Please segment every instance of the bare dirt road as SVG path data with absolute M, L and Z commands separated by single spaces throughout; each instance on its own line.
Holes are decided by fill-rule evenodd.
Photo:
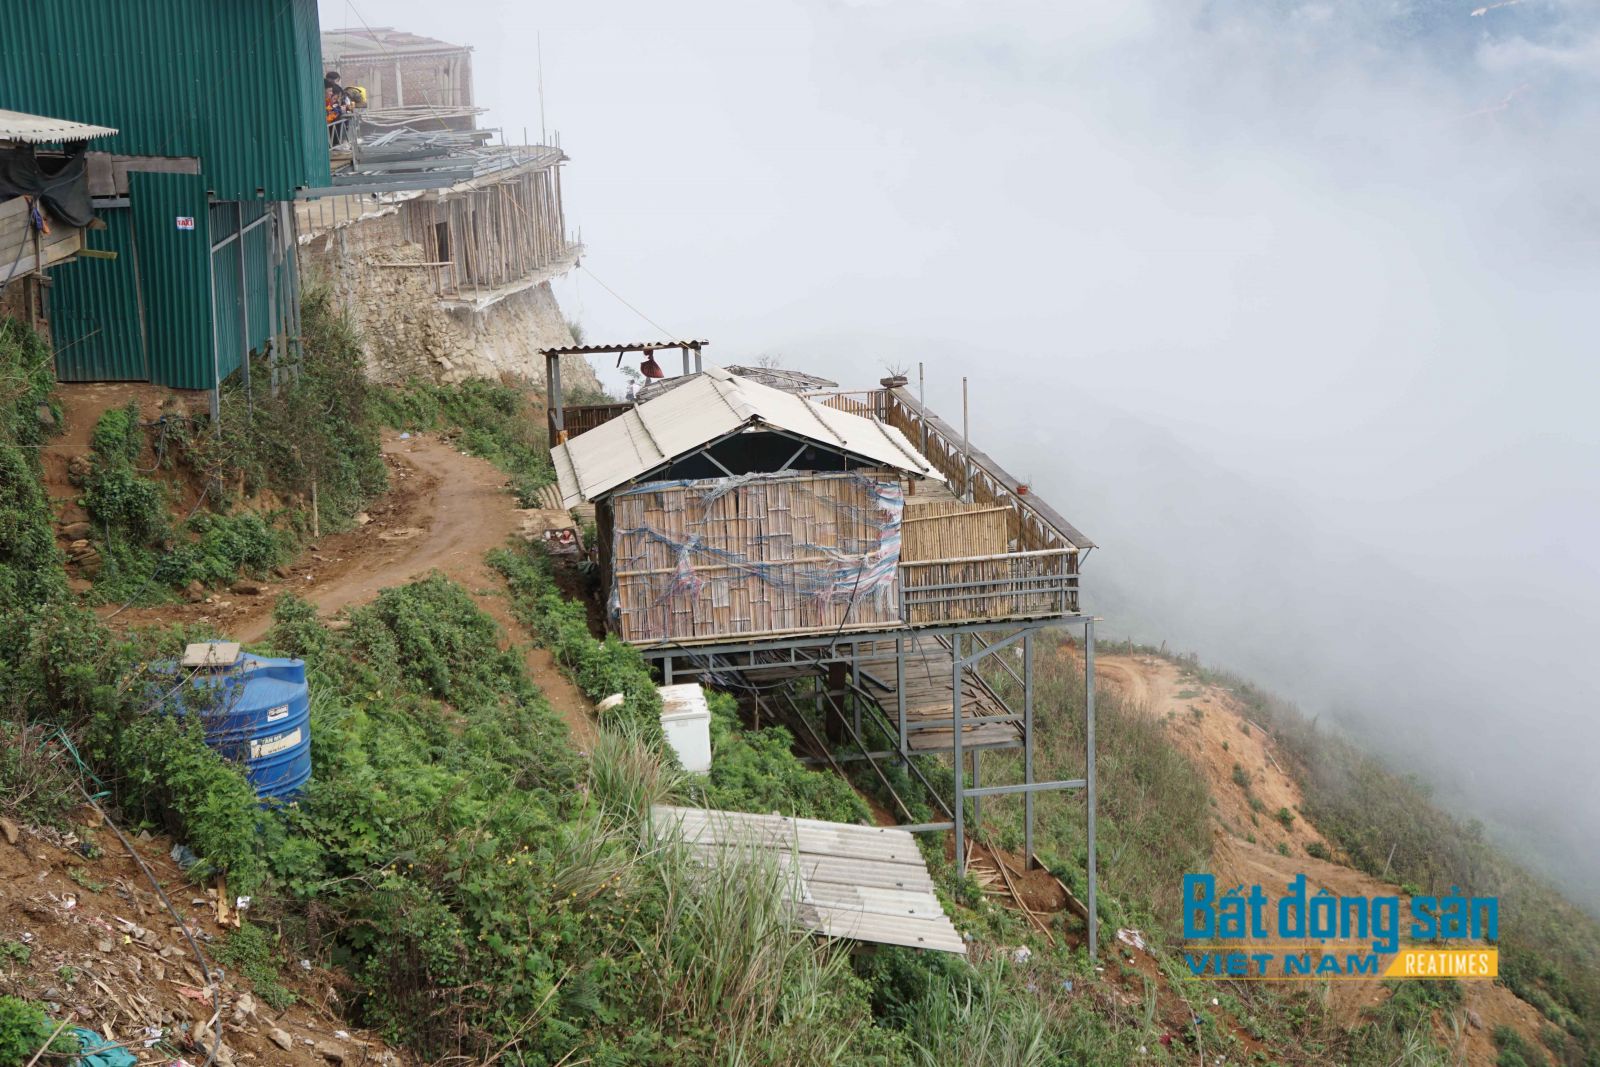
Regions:
M 383 439 L 383 456 L 390 469 L 391 490 L 368 507 L 366 524 L 320 538 L 258 594 L 219 592 L 200 603 L 129 609 L 111 620 L 119 626 L 185 621 L 214 623 L 226 636 L 245 642 L 260 640 L 270 628 L 273 607 L 280 596 L 290 592 L 311 601 L 325 617 L 369 601 L 386 588 L 403 585 L 436 571 L 464 586 L 481 608 L 498 621 L 510 639 L 529 645 L 529 639 L 507 604 L 503 580 L 484 562 L 488 551 L 504 545 L 527 524 L 561 517 L 517 508 L 504 474 L 482 459 L 461 453 L 450 442 L 430 433 L 403 438 L 390 432 Z M 547 650 L 530 646 L 525 657 L 535 680 L 585 751 L 593 741 L 592 706 L 559 670 Z

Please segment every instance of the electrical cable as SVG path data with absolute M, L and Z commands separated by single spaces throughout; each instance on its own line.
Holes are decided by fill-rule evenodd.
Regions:
M 590 268 L 580 262 L 576 268 L 587 273 L 598 285 L 646 322 L 671 340 L 681 344 L 688 344 L 687 340 L 674 332 L 662 326 L 628 301 L 596 275 Z

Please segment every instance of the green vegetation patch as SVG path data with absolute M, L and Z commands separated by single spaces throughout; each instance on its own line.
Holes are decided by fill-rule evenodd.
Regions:
M 64 1062 L 77 1055 L 81 1043 L 69 1030 L 51 1041 L 51 1036 L 57 1027 L 49 1020 L 41 1006 L 10 996 L 0 996 L 0 1067 L 22 1067 L 33 1059 L 36 1053 L 48 1044 L 48 1052 L 39 1062 Z
M 534 506 L 539 489 L 555 480 L 549 461 L 546 425 L 543 407 L 535 403 L 527 386 L 518 387 L 476 378 L 458 384 L 447 385 L 415 380 L 400 386 L 372 387 L 371 410 L 378 421 L 392 428 L 411 431 L 442 431 L 452 435 L 456 444 L 465 451 L 488 461 L 508 473 L 523 507 Z

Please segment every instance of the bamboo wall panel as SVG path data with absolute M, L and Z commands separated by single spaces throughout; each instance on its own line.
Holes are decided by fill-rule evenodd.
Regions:
M 847 627 L 895 624 L 900 618 L 898 586 L 903 490 L 895 474 L 853 472 L 746 476 L 737 478 L 647 483 L 611 497 L 613 533 L 611 614 L 614 626 L 625 641 L 646 642 L 794 631 L 825 632 Z
M 902 560 L 908 562 L 1001 554 L 1008 551 L 1012 510 L 1001 506 L 968 504 L 960 502 L 939 501 L 926 503 L 908 502 L 905 508 L 902 533 Z

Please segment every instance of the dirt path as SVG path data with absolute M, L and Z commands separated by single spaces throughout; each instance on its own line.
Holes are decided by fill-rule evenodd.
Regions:
M 466 455 L 435 434 L 402 437 L 387 432 L 381 445 L 393 488 L 364 512 L 367 521 L 351 530 L 322 537 L 257 594 L 218 592 L 199 603 L 130 609 L 114 619 L 119 626 L 185 621 L 214 623 L 229 637 L 244 642 L 259 641 L 270 628 L 272 611 L 279 596 L 292 592 L 312 602 L 325 617 L 372 600 L 384 589 L 408 583 L 437 571 L 464 586 L 482 609 L 496 619 L 509 636 L 526 645 L 531 641 L 509 608 L 502 579 L 486 565 L 485 556 L 529 524 L 559 517 L 517 508 L 507 492 L 507 477 L 486 461 Z M 593 740 L 592 706 L 559 669 L 547 650 L 531 646 L 525 658 L 536 683 L 572 730 L 579 746 L 587 751 Z

